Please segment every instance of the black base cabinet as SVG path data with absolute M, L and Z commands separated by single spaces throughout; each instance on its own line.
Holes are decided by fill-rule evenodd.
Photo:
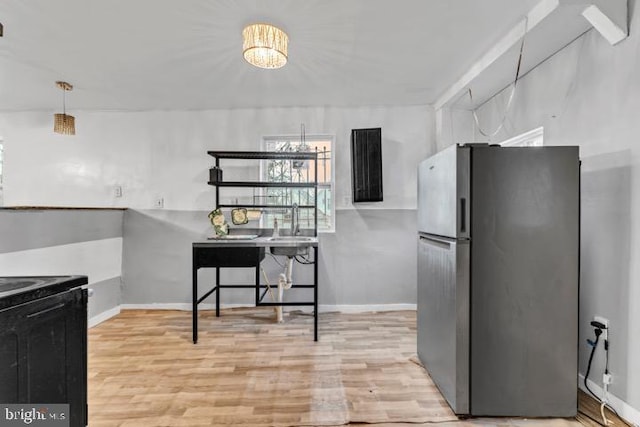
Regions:
M 87 294 L 85 289 L 78 288 L 32 301 L 0 311 L 0 403 L 39 403 L 43 404 L 66 403 L 70 405 L 70 426 L 74 427 L 87 425 Z

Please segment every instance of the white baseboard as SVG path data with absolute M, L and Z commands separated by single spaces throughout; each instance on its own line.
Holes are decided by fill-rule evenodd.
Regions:
M 91 328 L 115 316 L 119 314 L 121 310 L 121 306 L 117 306 L 113 308 L 99 314 L 93 317 L 88 320 L 88 328 Z
M 381 311 L 393 311 L 416 310 L 416 304 L 389 304 L 367 305 L 331 305 L 321 304 L 318 306 L 319 312 L 330 312 L 357 313 Z M 165 310 L 175 310 L 192 311 L 192 304 L 188 303 L 158 303 L 156 304 L 122 304 L 120 307 L 124 309 Z M 255 304 L 220 304 L 221 308 L 255 307 Z M 201 310 L 210 310 L 215 309 L 215 304 L 201 304 L 197 307 Z M 308 311 L 312 308 L 305 305 L 301 307 L 289 307 L 292 309 L 303 309 L 303 311 Z
M 640 411 L 634 408 L 625 402 L 609 392 L 608 395 L 608 399 L 611 406 L 617 411 L 621 418 L 622 418 L 636 427 L 640 427 Z M 587 381 L 590 389 L 600 397 L 604 396 L 604 390 L 596 383 L 589 379 Z M 588 394 L 590 394 L 584 385 L 584 375 L 580 374 L 578 376 L 578 385 L 581 390 Z
M 123 304 L 119 307 L 124 310 L 169 310 L 192 311 L 192 303 L 152 303 L 150 304 Z M 227 308 L 252 307 L 256 305 L 250 304 L 220 304 L 220 309 Z M 215 304 L 198 304 L 198 310 L 215 310 Z
M 330 312 L 353 313 L 375 312 L 392 311 L 415 311 L 417 308 L 416 304 L 388 304 L 366 305 L 329 305 L 321 304 L 318 306 L 319 312 Z

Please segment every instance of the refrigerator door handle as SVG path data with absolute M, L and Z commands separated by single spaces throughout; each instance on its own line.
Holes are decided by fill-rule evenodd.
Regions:
M 447 238 L 430 235 L 431 236 L 420 235 L 419 238 L 422 241 L 424 241 L 424 243 L 433 244 L 440 247 L 446 248 L 450 248 L 451 244 L 455 242 L 457 240 L 453 239 Z
M 461 212 L 460 219 L 461 217 L 460 232 L 462 233 L 466 233 L 467 229 L 466 224 L 466 197 L 465 199 L 464 197 L 460 199 L 460 208 Z

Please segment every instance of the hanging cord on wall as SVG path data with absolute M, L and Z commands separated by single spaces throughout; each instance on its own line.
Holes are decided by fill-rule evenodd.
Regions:
M 589 339 L 587 341 L 592 347 L 590 355 L 586 372 L 584 378 L 584 383 L 585 387 L 590 394 L 599 402 L 602 400 L 589 388 L 588 383 L 588 378 L 590 373 L 592 361 L 601 335 L 603 331 L 599 328 L 595 328 L 594 332 L 596 337 L 594 342 Z
M 608 331 L 605 341 L 604 339 L 605 359 L 605 372 L 604 370 L 605 377 L 603 377 L 603 387 L 604 392 L 600 407 L 600 413 L 603 420 L 605 427 L 614 423 L 608 420 L 605 413 L 605 406 L 608 406 L 608 402 L 609 370 L 608 371 L 609 363 L 609 350 Z M 607 378 L 606 381 L 604 378 Z
M 584 386 L 588 391 L 600 404 L 600 414 L 603 422 L 604 422 L 603 426 L 608 426 L 614 424 L 613 422 L 607 419 L 605 412 L 605 407 L 613 413 L 625 424 L 631 426 L 627 422 L 622 419 L 617 412 L 608 401 L 608 383 L 603 384 L 604 395 L 602 399 L 595 394 L 588 386 L 588 380 L 594 355 L 598 345 L 600 337 L 603 333 L 603 329 L 607 329 L 606 339 L 604 339 L 605 359 L 605 374 L 609 376 L 609 338 L 608 336 L 609 332 L 607 327 L 599 322 L 592 321 L 590 325 L 594 327 L 594 333 L 596 337 L 595 341 L 588 339 L 587 342 L 592 348 L 588 362 L 587 369 L 584 379 Z M 599 423 L 601 421 L 593 420 Z
M 560 105 L 558 112 L 551 117 L 553 118 L 558 117 L 562 117 L 567 108 L 570 98 L 570 97 L 574 92 L 578 82 L 579 81 L 578 76 L 580 69 L 580 61 L 584 53 L 585 47 L 588 45 L 585 41 L 587 37 L 583 34 L 578 37 L 581 39 L 581 44 L 577 50 L 575 63 L 573 67 L 573 70 L 569 85 Z
M 525 24 L 520 47 L 519 56 L 517 64 L 515 78 L 511 86 L 511 91 L 505 110 L 504 114 L 498 126 L 495 131 L 491 132 L 484 131 L 481 126 L 475 108 L 472 112 L 477 129 L 485 137 L 491 138 L 501 131 L 504 125 L 513 100 L 515 95 L 517 83 L 518 83 L 522 61 L 526 35 L 528 30 L 528 15 L 525 19 Z M 471 87 L 468 91 L 471 102 L 473 102 L 473 97 Z

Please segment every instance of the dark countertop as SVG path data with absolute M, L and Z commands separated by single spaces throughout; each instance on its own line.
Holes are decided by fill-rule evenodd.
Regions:
M 49 206 L 4 206 L 0 208 L 0 210 L 125 210 L 129 208 L 115 207 L 71 207 Z
M 87 276 L 79 275 L 71 275 L 69 276 L 0 276 L 0 311 L 26 302 L 46 297 L 88 284 L 88 280 Z

